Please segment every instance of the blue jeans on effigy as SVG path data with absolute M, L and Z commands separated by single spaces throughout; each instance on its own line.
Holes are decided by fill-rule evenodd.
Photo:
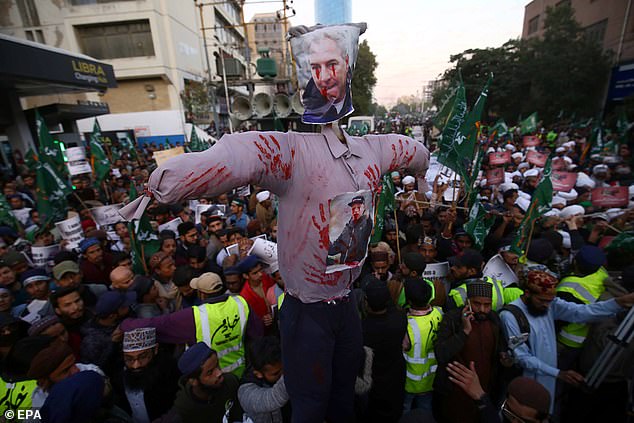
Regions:
M 356 377 L 360 369 L 363 352 L 361 324 L 354 302 L 348 299 L 332 304 L 324 302 L 306 304 L 287 294 L 284 299 L 280 312 L 280 327 L 285 384 L 290 398 L 292 411 L 292 422 L 297 423 L 347 422 L 354 421 L 354 389 Z
M 407 393 L 406 391 L 404 402 L 404 414 L 412 410 L 419 409 L 424 409 L 432 412 L 432 402 L 433 392 L 428 392 L 419 394 Z

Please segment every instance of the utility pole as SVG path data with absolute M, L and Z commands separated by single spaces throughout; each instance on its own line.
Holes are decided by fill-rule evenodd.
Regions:
M 216 101 L 215 84 L 213 83 L 208 48 L 205 25 L 204 26 L 203 7 L 203 3 L 196 3 L 196 5 L 199 9 L 200 20 L 203 39 L 205 56 L 207 68 L 207 73 L 208 85 L 207 83 L 208 96 L 211 106 L 213 115 L 213 119 L 217 137 L 219 134 L 219 118 L 218 114 Z
M 254 85 L 252 80 L 251 67 L 251 56 L 250 51 L 249 38 L 246 24 L 244 18 L 244 1 L 240 5 L 240 15 L 241 25 L 244 32 L 245 42 L 246 45 L 245 54 L 247 78 L 247 87 L 249 94 L 249 101 L 251 102 L 253 99 L 254 89 Z

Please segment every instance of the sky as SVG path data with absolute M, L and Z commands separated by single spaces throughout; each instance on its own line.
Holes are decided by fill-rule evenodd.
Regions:
M 376 71 L 377 81 L 374 91 L 375 101 L 388 107 L 395 104 L 398 97 L 421 94 L 426 81 L 434 80 L 446 69 L 450 67 L 449 61 L 450 55 L 460 53 L 469 48 L 498 47 L 511 38 L 521 37 L 524 7 L 530 0 L 352 0 L 352 17 L 355 22 L 367 21 L 368 29 L 361 39 L 367 39 L 371 49 L 377 57 L 378 66 Z M 296 11 L 296 16 L 290 20 L 293 25 L 311 25 L 315 24 L 314 0 L 294 0 L 292 6 Z M 251 4 L 247 0 L 244 11 L 245 19 L 250 20 L 254 13 L 273 12 L 282 9 L 282 1 Z

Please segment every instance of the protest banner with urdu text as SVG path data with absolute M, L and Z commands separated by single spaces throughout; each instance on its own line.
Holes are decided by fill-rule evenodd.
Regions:
M 544 167 L 545 164 L 548 158 L 548 154 L 542 153 L 540 153 L 536 151 L 530 151 L 527 153 L 526 160 L 527 162 L 533 164 L 538 167 Z
M 503 165 L 511 162 L 511 152 L 507 150 L 506 151 L 500 152 L 489 153 L 489 164 L 492 165 Z
M 505 178 L 505 175 L 504 168 L 499 167 L 501 168 L 496 168 L 488 169 L 486 172 L 487 185 L 489 186 L 494 185 L 498 185 L 504 182 Z
M 615 186 L 617 187 L 604 187 L 594 188 L 591 192 L 591 201 L 594 206 L 606 208 L 619 207 L 626 207 L 629 203 L 629 192 L 627 187 Z
M 552 173 L 551 179 L 554 191 L 565 192 L 570 192 L 574 187 L 576 183 L 577 179 L 577 173 L 572 172 L 554 171 Z
M 184 149 L 181 145 L 181 147 L 172 148 L 165 150 L 161 150 L 153 152 L 153 157 L 157 164 L 157 167 L 161 165 L 169 159 L 171 158 L 185 153 Z

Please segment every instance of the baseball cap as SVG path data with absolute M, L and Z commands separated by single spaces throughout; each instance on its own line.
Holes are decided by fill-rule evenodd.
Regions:
M 59 280 L 67 273 L 74 273 L 76 274 L 80 272 L 79 265 L 73 261 L 67 260 L 61 262 L 54 266 L 52 270 L 54 279 Z
M 51 280 L 44 269 L 37 268 L 35 269 L 30 269 L 22 273 L 20 278 L 23 286 L 25 287 L 35 282 L 40 281 L 46 281 Z
M 224 288 L 221 278 L 216 274 L 211 272 L 207 272 L 196 278 L 193 278 L 190 283 L 190 287 L 192 288 L 208 294 L 214 294 L 222 291 Z
M 247 273 L 252 269 L 258 264 L 262 264 L 262 263 L 258 257 L 254 255 L 249 255 L 240 261 L 237 265 L 237 266 L 241 273 Z
M 128 307 L 136 302 L 137 294 L 135 291 L 129 291 L 125 292 L 117 291 L 107 291 L 100 296 L 95 307 L 95 314 L 99 317 L 105 317 L 115 312 L 122 307 Z
M 471 249 L 465 249 L 461 255 L 457 256 L 450 257 L 448 261 L 453 266 L 464 266 L 470 268 L 474 268 L 480 270 L 484 261 L 483 257 L 478 251 Z
M 354 204 L 364 204 L 364 200 L 365 201 L 363 196 L 355 196 L 355 198 L 354 196 L 349 204 L 348 202 L 348 206 L 352 206 Z

